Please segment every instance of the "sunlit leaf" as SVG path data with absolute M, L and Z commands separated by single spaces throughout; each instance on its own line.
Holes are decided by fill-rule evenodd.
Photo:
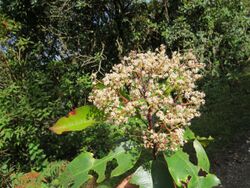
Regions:
M 210 167 L 210 163 L 205 151 L 201 144 L 200 144 L 198 140 L 194 140 L 193 145 L 196 152 L 196 154 L 198 161 L 197 159 L 198 163 L 198 166 L 204 170 L 204 171 L 209 172 Z
M 197 166 L 190 162 L 188 154 L 183 152 L 182 150 L 177 151 L 175 154 L 170 157 L 166 155 L 164 155 L 165 158 L 167 162 L 170 173 L 174 180 L 177 185 L 181 187 L 183 184 L 187 184 L 187 188 L 211 188 L 220 184 L 220 180 L 214 175 L 209 173 L 209 167 L 210 165 L 205 152 L 200 143 L 196 140 L 194 142 L 194 149 L 195 147 L 198 162 Z M 202 169 L 205 173 L 204 175 L 199 175 L 199 173 Z
M 208 174 L 205 176 L 200 176 L 198 177 L 198 181 L 190 181 L 188 185 L 188 188 L 211 188 L 216 186 L 220 184 L 220 180 L 213 174 Z
M 57 134 L 62 134 L 63 132 L 74 131 L 79 131 L 84 129 L 97 123 L 101 121 L 103 116 L 102 114 L 96 107 L 92 106 L 83 106 L 78 108 L 77 108 L 70 112 L 69 112 L 68 116 L 63 117 L 58 120 L 50 129 L 52 131 Z
M 111 171 L 111 177 L 118 176 L 122 174 L 133 167 L 139 157 L 140 153 L 136 149 L 124 143 L 118 147 L 113 151 L 112 151 L 106 156 L 100 159 L 95 159 L 92 153 L 86 152 L 81 154 L 72 161 L 67 167 L 64 173 L 60 176 L 60 181 L 64 187 L 69 187 L 72 183 L 72 188 L 78 188 L 82 185 L 92 177 L 89 173 L 92 170 L 96 172 L 98 176 L 97 183 L 103 182 L 106 178 L 105 173 L 108 162 L 114 159 L 117 161 L 117 167 Z

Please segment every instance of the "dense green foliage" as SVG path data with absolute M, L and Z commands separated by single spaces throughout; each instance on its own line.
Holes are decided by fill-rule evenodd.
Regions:
M 212 145 L 213 150 L 212 154 L 234 141 L 234 136 L 239 135 L 243 140 L 244 136 L 244 133 L 249 130 L 250 112 L 250 108 L 249 104 L 250 98 L 250 94 L 249 90 L 250 86 L 250 80 L 249 69 L 245 69 L 240 75 L 237 80 L 232 81 L 228 82 L 228 80 L 222 79 L 215 79 L 211 81 L 204 86 L 204 89 L 207 95 L 207 104 L 204 106 L 202 116 L 194 121 L 193 122 L 192 126 L 195 131 L 198 135 L 207 136 L 211 135 L 214 137 L 214 141 Z
M 38 63 L 36 59 L 32 60 L 36 54 L 32 54 L 38 47 L 31 52 L 25 54 L 29 44 L 34 42 L 22 37 L 16 38 L 9 33 L 8 35 L 4 34 L 2 40 L 2 45 L 7 50 L 1 52 L 1 92 L 0 96 L 1 104 L 1 142 L 0 147 L 7 155 L 11 155 L 14 161 L 22 161 L 27 164 L 38 160 L 45 153 L 39 146 L 47 147 L 48 142 L 55 142 L 47 137 L 50 135 L 47 127 L 53 123 L 53 119 L 65 112 L 69 109 L 76 105 L 73 100 L 68 99 L 76 94 L 79 95 L 74 100 L 83 102 L 87 92 L 91 86 L 88 76 L 80 73 L 79 69 L 73 65 L 69 66 L 59 61 L 51 61 L 49 66 L 45 66 L 42 62 Z M 70 139 L 67 141 L 69 148 L 74 147 Z M 53 146 L 48 152 L 53 152 L 49 155 L 55 155 Z M 81 95 L 76 93 L 82 90 Z M 11 23 L 5 20 L 8 25 Z M 6 28 L 7 31 L 12 28 Z M 61 109 L 59 111 L 55 109 Z
M 162 153 L 155 155 L 147 151 L 142 149 L 139 145 L 136 148 L 136 143 L 132 142 L 122 143 L 104 157 L 97 159 L 93 158 L 93 154 L 89 152 L 83 152 L 67 165 L 65 171 L 59 176 L 58 183 L 64 187 L 68 187 L 79 188 L 90 183 L 96 187 L 101 187 L 103 186 L 109 188 L 118 186 L 115 183 L 114 177 L 126 174 L 128 170 L 133 169 L 130 181 L 131 184 L 137 185 L 141 188 L 159 188 L 167 186 L 173 188 L 177 186 L 180 187 L 184 186 L 191 188 L 208 188 L 216 186 L 220 184 L 220 180 L 213 174 L 209 174 L 210 168 L 210 163 L 205 151 L 200 142 L 196 139 L 195 135 L 188 127 L 184 133 L 184 137 L 187 142 L 192 141 L 195 152 L 196 153 L 197 165 L 194 165 L 190 160 L 188 154 L 181 149 L 173 153 L 173 152 L 167 150 Z M 81 129 L 85 129 L 87 127 L 81 122 L 88 121 L 85 117 L 82 121 L 77 121 L 69 117 L 66 122 L 62 123 L 60 129 L 64 123 L 67 124 L 71 122 L 78 125 Z M 80 114 L 86 115 L 86 111 L 78 111 L 78 114 L 71 115 L 78 118 Z M 107 167 L 110 161 L 116 162 L 116 166 Z M 65 116 L 57 121 L 60 122 L 65 120 Z M 70 131 L 78 131 L 74 129 L 70 129 Z M 90 107 L 88 105 L 80 108 Z M 57 134 L 61 134 L 61 132 L 56 131 Z M 55 127 L 59 128 L 56 123 Z M 139 157 L 143 160 L 138 160 Z M 137 165 L 140 168 L 136 169 Z M 207 174 L 204 177 L 203 173 Z M 106 179 L 106 182 L 102 182 Z
M 56 136 L 47 129 L 61 116 L 66 114 L 73 109 L 86 103 L 86 99 L 92 87 L 89 75 L 93 72 L 98 72 L 100 77 L 109 70 L 112 65 L 118 62 L 120 57 L 127 54 L 131 50 L 142 50 L 153 49 L 163 43 L 168 47 L 169 53 L 175 50 L 186 50 L 190 48 L 198 55 L 199 60 L 207 64 L 207 79 L 202 83 L 208 92 L 208 106 L 204 108 L 205 115 L 195 125 L 207 127 L 204 132 L 217 136 L 221 134 L 228 135 L 238 129 L 240 125 L 246 124 L 248 115 L 246 111 L 249 91 L 247 84 L 236 81 L 242 70 L 249 61 L 250 51 L 249 22 L 249 2 L 232 0 L 191 0 L 151 0 L 88 0 L 66 1 L 60 0 L 52 1 L 42 0 L 38 1 L 32 0 L 19 1 L 13 0 L 0 0 L 0 159 L 0 182 L 5 186 L 5 180 L 14 170 L 27 171 L 34 169 L 39 170 L 46 166 L 49 161 L 61 159 L 71 159 L 82 149 L 94 152 L 98 157 L 109 151 L 118 136 L 108 127 L 98 126 L 80 133 L 72 133 Z M 235 115 L 244 113 L 244 118 L 237 118 L 233 122 L 229 120 Z M 244 85 L 242 90 L 230 90 L 239 85 Z M 220 113 L 228 114 L 225 119 L 221 119 Z M 215 128 L 211 130 L 204 124 L 208 124 Z M 197 128 L 198 132 L 202 132 L 202 128 Z M 233 124 L 238 124 L 238 126 L 227 126 Z M 236 108 L 230 108 L 231 104 Z M 216 76 L 217 81 L 213 81 Z M 239 111 L 238 107 L 244 111 Z M 109 138 L 114 138 L 112 142 Z

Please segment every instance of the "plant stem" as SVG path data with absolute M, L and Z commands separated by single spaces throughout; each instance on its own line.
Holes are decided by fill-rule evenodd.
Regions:
M 151 111 L 152 112 L 151 108 L 150 107 L 148 110 L 147 118 L 148 122 L 148 128 L 150 131 L 153 127 L 153 123 Z

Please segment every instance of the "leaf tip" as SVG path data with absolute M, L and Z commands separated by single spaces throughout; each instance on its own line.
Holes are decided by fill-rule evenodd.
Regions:
M 62 131 L 56 127 L 54 126 L 50 127 L 49 126 L 49 130 L 56 134 L 60 135 L 64 132 Z

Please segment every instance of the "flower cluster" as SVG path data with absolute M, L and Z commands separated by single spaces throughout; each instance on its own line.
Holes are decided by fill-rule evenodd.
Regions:
M 118 125 L 127 123 L 130 117 L 139 116 L 144 120 L 148 122 L 148 128 L 149 132 L 143 136 L 145 148 L 153 148 L 156 144 L 159 150 L 163 150 L 168 149 L 175 150 L 177 145 L 181 145 L 183 142 L 182 132 L 184 127 L 190 124 L 190 120 L 200 115 L 198 110 L 204 102 L 205 93 L 196 90 L 195 82 L 202 77 L 200 70 L 204 68 L 204 64 L 198 62 L 195 56 L 190 52 L 186 54 L 182 55 L 178 53 L 173 53 L 170 59 L 165 53 L 165 47 L 163 46 L 154 52 L 141 53 L 131 52 L 128 57 L 125 57 L 120 64 L 115 65 L 110 73 L 106 74 L 102 81 L 94 80 L 94 88 L 89 100 L 106 114 L 108 122 Z
M 152 129 L 151 130 L 143 131 L 143 136 L 142 136 L 145 148 L 149 148 L 154 149 L 154 147 L 157 148 L 158 151 L 162 151 L 166 150 L 166 148 L 172 151 L 176 151 L 177 150 L 179 146 L 183 146 L 185 142 L 184 138 L 183 140 L 184 130 L 180 128 L 175 129 L 175 130 L 168 133 L 156 132 Z

